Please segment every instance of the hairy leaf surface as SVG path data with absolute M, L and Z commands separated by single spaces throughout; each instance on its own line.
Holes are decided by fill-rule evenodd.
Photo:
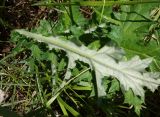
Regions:
M 80 46 L 80 47 L 69 41 L 66 41 L 62 40 L 62 37 L 47 37 L 43 36 L 40 34 L 32 33 L 27 31 L 21 30 L 16 30 L 17 32 L 28 37 L 33 38 L 38 41 L 47 43 L 48 44 L 53 48 L 58 48 L 63 50 L 66 51 L 68 58 L 69 58 L 68 69 L 70 69 L 74 68 L 76 64 L 75 61 L 78 60 L 89 64 L 92 70 L 94 70 L 96 75 L 96 80 L 98 89 L 98 94 L 99 96 L 103 96 L 106 94 L 104 88 L 102 84 L 102 78 L 105 76 L 110 76 L 115 77 L 119 80 L 121 85 L 124 90 L 128 90 L 131 88 L 135 94 L 144 97 L 144 91 L 143 87 L 146 87 L 152 91 L 153 91 L 157 88 L 160 83 L 160 80 L 158 79 L 160 74 L 158 73 L 149 73 L 144 69 L 148 67 L 152 60 L 152 58 L 149 58 L 141 60 L 138 56 L 133 57 L 131 60 L 127 61 L 122 61 L 119 59 L 123 56 L 123 52 L 121 49 L 117 49 L 113 47 L 111 47 L 105 46 L 98 51 L 88 49 L 88 48 L 84 46 Z

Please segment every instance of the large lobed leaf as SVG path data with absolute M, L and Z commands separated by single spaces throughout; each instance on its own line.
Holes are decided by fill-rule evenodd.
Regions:
M 160 62 L 160 47 L 153 38 L 146 46 L 144 43 L 144 37 L 148 34 L 149 28 L 149 27 L 154 23 L 150 21 L 150 19 L 149 15 L 152 9 L 158 6 L 156 5 L 158 4 L 147 4 L 143 5 L 123 6 L 121 8 L 122 12 L 120 13 L 114 13 L 115 17 L 120 21 L 122 21 L 122 25 L 120 26 L 113 25 L 111 26 L 112 30 L 109 35 L 110 38 L 118 43 L 120 47 L 122 47 L 125 51 L 127 56 L 129 57 L 133 57 L 135 54 L 140 56 L 141 57 L 145 58 L 148 57 L 153 57 L 154 61 L 154 62 L 151 67 L 155 70 L 158 71 L 160 70 L 159 64 Z M 160 35 L 160 30 L 158 31 Z
M 96 80 L 98 89 L 98 94 L 99 96 L 103 96 L 106 94 L 103 86 L 102 85 L 102 78 L 105 76 L 110 76 L 115 77 L 119 80 L 121 85 L 124 90 L 129 90 L 130 88 L 133 90 L 134 94 L 144 97 L 144 91 L 143 87 L 146 87 L 152 91 L 153 91 L 157 88 L 160 83 L 160 79 L 158 79 L 160 74 L 158 73 L 151 73 L 146 71 L 145 68 L 147 68 L 151 62 L 153 58 L 149 58 L 141 60 L 138 56 L 133 57 L 131 60 L 127 61 L 120 61 L 120 59 L 123 55 L 123 51 L 121 49 L 117 49 L 113 47 L 104 46 L 103 48 L 98 51 L 88 49 L 87 47 L 83 46 L 80 47 L 69 41 L 65 41 L 60 38 L 62 37 L 47 37 L 43 36 L 40 34 L 32 33 L 27 31 L 21 30 L 15 30 L 21 34 L 34 39 L 40 42 L 44 42 L 48 44 L 49 44 L 50 48 L 58 48 L 63 50 L 66 51 L 67 55 L 69 59 L 68 67 L 68 71 L 73 68 L 74 68 L 76 64 L 75 61 L 78 60 L 82 61 L 89 64 L 92 70 L 94 70 L 96 75 Z M 70 73 L 66 74 L 68 79 L 70 77 Z

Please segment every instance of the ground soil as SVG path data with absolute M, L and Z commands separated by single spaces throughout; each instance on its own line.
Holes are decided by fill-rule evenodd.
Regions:
M 5 8 L 1 10 L 0 17 L 2 19 L 3 23 L 0 23 L 0 58 L 4 57 L 7 53 L 9 53 L 14 46 L 14 45 L 9 42 L 9 38 L 10 32 L 14 29 L 19 29 L 25 28 L 30 29 L 33 27 L 37 26 L 40 20 L 45 18 L 46 20 L 48 17 L 48 15 L 52 16 L 52 18 L 54 21 L 56 20 L 58 15 L 56 11 L 52 9 L 52 13 L 51 11 L 50 13 L 51 9 L 46 8 L 44 7 L 32 6 L 32 3 L 34 3 L 30 0 L 9 0 L 5 2 Z M 35 0 L 34 1 L 35 3 Z

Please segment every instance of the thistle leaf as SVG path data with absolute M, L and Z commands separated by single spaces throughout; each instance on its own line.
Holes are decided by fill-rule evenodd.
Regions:
M 75 61 L 77 60 L 82 61 L 86 63 L 88 63 L 92 70 L 94 70 L 96 75 L 96 79 L 98 90 L 97 88 L 98 94 L 99 96 L 103 96 L 106 94 L 104 88 L 102 84 L 102 78 L 105 76 L 110 76 L 115 77 L 120 81 L 121 87 L 125 90 L 133 89 L 132 90 L 135 95 L 140 95 L 138 96 L 144 97 L 144 91 L 143 87 L 146 87 L 152 91 L 153 91 L 157 88 L 160 83 L 160 79 L 156 79 L 160 77 L 160 73 L 151 73 L 146 71 L 145 68 L 149 66 L 149 65 L 152 61 L 152 58 L 149 58 L 141 60 L 138 56 L 133 57 L 131 60 L 127 61 L 121 61 L 120 57 L 122 57 L 124 52 L 120 49 L 117 49 L 113 47 L 110 47 L 106 46 L 99 50 L 100 51 L 91 50 L 84 46 L 80 47 L 69 41 L 66 41 L 62 40 L 62 37 L 47 37 L 40 35 L 42 34 L 37 34 L 22 30 L 15 30 L 19 33 L 28 37 L 33 38 L 38 41 L 48 43 L 46 44 L 52 45 L 53 48 L 57 47 L 62 50 L 66 51 L 67 55 L 69 59 L 68 70 L 74 68 L 76 64 Z M 69 75 L 66 77 L 69 78 Z

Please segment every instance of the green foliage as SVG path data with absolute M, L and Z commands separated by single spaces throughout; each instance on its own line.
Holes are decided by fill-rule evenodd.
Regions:
M 117 42 L 119 45 L 120 46 L 124 48 L 127 53 L 129 57 L 133 56 L 136 54 L 144 58 L 149 57 L 154 57 L 154 62 L 157 63 L 159 62 L 159 46 L 157 46 L 156 41 L 152 40 L 151 41 L 148 45 L 145 45 L 143 41 L 144 37 L 148 33 L 144 31 L 148 31 L 150 25 L 154 23 L 154 22 L 151 21 L 149 17 L 150 9 L 151 9 L 155 6 L 150 5 L 146 5 L 146 7 L 142 7 L 142 5 L 135 5 L 137 6 L 123 7 L 122 8 L 122 13 L 120 14 L 115 13 L 116 18 L 123 21 L 124 23 L 123 22 L 122 26 L 116 26 L 112 25 L 112 30 L 110 34 L 110 38 Z M 127 22 L 130 20 L 132 22 Z M 127 13 L 128 11 L 128 15 Z M 144 15 L 141 15 L 142 14 Z M 145 19 L 146 18 L 148 19 Z
M 140 117 L 140 111 L 142 107 L 142 105 L 144 101 L 144 100 L 139 98 L 135 96 L 134 95 L 132 91 L 130 90 L 125 93 L 125 98 L 124 103 L 127 103 L 134 106 L 135 111 Z
M 159 58 L 159 46 L 156 41 L 152 39 L 145 44 L 145 37 L 155 25 L 156 32 L 159 36 L 159 23 L 150 17 L 150 11 L 158 5 L 150 3 L 155 2 L 160 2 L 158 1 L 109 1 L 105 2 L 99 1 L 84 1 L 70 0 L 71 4 L 65 3 L 59 3 L 50 1 L 37 3 L 39 5 L 43 5 L 51 8 L 54 6 L 60 11 L 59 15 L 59 19 L 56 23 L 50 20 L 41 20 L 38 27 L 31 29 L 31 31 L 18 30 L 11 32 L 11 41 L 17 45 L 12 52 L 14 54 L 8 56 L 0 61 L 0 65 L 4 65 L 0 69 L 2 73 L 8 74 L 3 78 L 8 77 L 7 86 L 9 86 L 9 82 L 18 85 L 8 87 L 15 93 L 19 88 L 19 93 L 22 92 L 28 99 L 26 103 L 24 103 L 25 108 L 24 111 L 29 112 L 28 116 L 34 115 L 32 109 L 37 110 L 34 112 L 38 112 L 43 116 L 49 115 L 56 116 L 112 116 L 131 116 L 136 114 L 140 116 L 145 103 L 145 95 L 146 87 L 152 91 L 156 90 L 160 83 L 159 78 L 160 61 Z M 93 8 L 96 19 L 85 19 L 79 9 L 79 5 L 87 5 L 92 6 L 98 6 Z M 9 99 L 12 108 L 15 108 L 14 101 L 20 100 L 16 94 Z M 117 12 L 113 11 L 112 6 L 116 3 L 120 3 L 120 11 Z M 4 64 L 4 61 L 9 63 L 12 65 Z M 27 84 L 27 88 L 24 88 L 23 84 Z M 5 70 L 7 67 L 12 68 L 10 72 L 10 69 Z M 131 4 L 135 4 L 137 5 L 128 6 Z M 29 39 L 31 38 L 35 39 L 36 41 Z M 143 4 L 146 2 L 151 4 Z

